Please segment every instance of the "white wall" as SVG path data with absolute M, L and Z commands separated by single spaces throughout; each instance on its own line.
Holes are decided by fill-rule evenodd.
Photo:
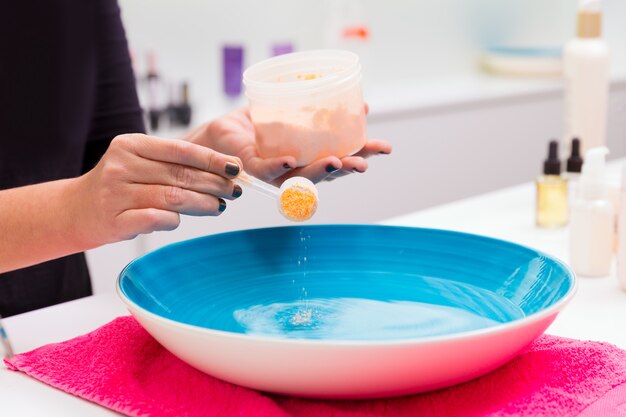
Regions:
M 329 46 L 329 23 L 338 3 L 351 3 L 371 28 L 372 36 L 368 47 L 358 50 L 363 53 L 365 81 L 373 86 L 391 80 L 421 78 L 466 72 L 475 68 L 481 46 L 492 44 L 527 46 L 560 46 L 573 35 L 577 0 L 340 0 L 313 1 L 278 0 L 119 0 L 131 48 L 136 52 L 140 71 L 145 64 L 145 51 L 154 50 L 158 53 L 162 73 L 178 79 L 187 78 L 192 81 L 194 98 L 200 106 L 205 106 L 220 96 L 221 76 L 220 47 L 227 42 L 242 43 L 246 48 L 246 66 L 269 56 L 271 44 L 278 41 L 292 41 L 298 50 Z M 626 2 L 622 0 L 605 0 L 605 35 L 614 46 L 614 60 L 626 67 L 626 49 L 623 42 L 626 37 Z
M 321 205 L 312 223 L 371 222 L 534 179 L 539 172 L 548 139 L 562 136 L 562 90 L 559 81 L 506 80 L 477 76 L 474 72 L 480 46 L 499 38 L 502 42 L 548 45 L 562 42 L 572 35 L 576 0 L 487 0 L 389 1 L 363 0 L 363 12 L 369 19 L 373 34 L 364 70 L 368 78 L 365 94 L 373 111 L 367 126 L 371 137 L 387 138 L 394 145 L 394 155 L 375 158 L 367 174 L 352 176 L 320 186 Z M 235 103 L 227 103 L 221 98 L 219 49 L 224 42 L 243 42 L 249 51 L 248 64 L 266 57 L 272 42 L 293 39 L 300 50 L 324 46 L 325 9 L 317 2 L 281 0 L 256 1 L 248 0 L 215 1 L 193 0 L 120 0 L 131 46 L 137 51 L 158 50 L 163 73 L 180 78 L 189 76 L 201 119 L 212 118 Z M 91 251 L 88 256 L 96 292 L 113 291 L 115 277 L 127 262 L 144 252 L 178 240 L 230 230 L 286 224 L 270 201 L 249 191 L 243 199 L 230 203 L 225 213 L 217 218 L 184 218 L 178 231 L 153 234 L 132 242 L 125 242 Z M 613 82 L 609 118 L 608 141 L 613 157 L 626 155 L 626 76 Z M 626 0 L 606 0 L 606 36 L 613 45 L 616 68 L 626 63 Z

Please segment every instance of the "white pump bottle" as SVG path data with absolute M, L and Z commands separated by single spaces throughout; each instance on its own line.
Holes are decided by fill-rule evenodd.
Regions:
M 592 277 L 609 275 L 611 266 L 614 226 L 615 208 L 609 196 L 609 189 L 606 176 L 605 159 L 609 149 L 605 147 L 597 147 L 589 150 L 586 155 L 579 184 L 578 194 L 575 198 L 571 208 L 570 245 L 570 262 L 574 270 L 578 275 Z
M 617 261 L 617 276 L 620 287 L 626 291 L 626 162 L 622 168 L 622 180 L 620 194 L 620 198 L 618 218 L 618 238 Z
M 577 27 L 577 36 L 566 44 L 564 51 L 565 111 L 565 132 L 563 148 L 567 153 L 571 139 L 580 137 L 583 151 L 596 147 L 605 146 L 606 140 L 606 134 L 609 82 L 609 69 L 610 53 L 608 45 L 601 36 L 602 21 L 601 0 L 580 0 Z

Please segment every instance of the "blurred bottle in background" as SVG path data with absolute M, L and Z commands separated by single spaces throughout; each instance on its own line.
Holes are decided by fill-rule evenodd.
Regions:
M 539 176 L 536 181 L 536 225 L 543 228 L 556 228 L 565 226 L 568 221 L 568 190 L 567 181 L 565 177 L 561 175 L 561 162 L 558 155 L 558 141 L 552 140 L 549 144 L 549 149 L 548 156 L 544 162 L 543 167 L 543 175 Z
M 271 51 L 271 56 L 277 56 L 286 54 L 291 53 L 295 51 L 295 49 L 292 43 L 288 42 L 282 42 L 278 43 L 274 43 L 272 46 Z
M 145 56 L 145 73 L 141 69 L 141 63 L 135 51 L 130 51 L 132 66 L 135 77 L 138 99 L 143 112 L 146 125 L 149 133 L 163 133 L 163 130 L 180 127 L 186 127 L 191 124 L 192 116 L 192 108 L 189 91 L 189 83 L 185 81 L 181 82 L 176 79 L 166 77 L 159 69 L 157 63 L 156 52 L 150 50 Z
M 596 147 L 588 150 L 583 164 L 578 193 L 571 208 L 570 247 L 570 263 L 576 274 L 584 276 L 605 276 L 610 273 L 614 239 L 615 225 L 615 208 L 609 193 L 609 185 L 606 173 L 606 156 L 609 152 L 606 147 Z
M 338 49 L 351 51 L 357 54 L 363 69 L 371 68 L 371 60 L 370 43 L 372 34 L 370 21 L 367 17 L 364 6 L 360 0 L 326 0 L 325 4 L 326 14 L 326 21 L 324 37 L 324 42 L 325 48 L 332 49 Z
M 577 20 L 577 30 L 576 37 L 567 43 L 564 50 L 565 110 L 565 129 L 563 143 L 569 145 L 569 140 L 573 137 L 578 137 L 582 139 L 582 151 L 606 145 L 606 132 L 609 84 L 609 47 L 601 37 L 602 21 L 601 4 L 599 0 L 581 0 Z
M 167 107 L 168 120 L 171 127 L 187 127 L 190 125 L 192 116 L 192 108 L 189 99 L 189 85 L 186 81 L 179 85 L 176 83 L 171 83 L 171 88 L 170 101 Z
M 244 48 L 240 45 L 224 45 L 222 49 L 223 69 L 223 92 L 227 97 L 234 98 L 240 96 L 242 89 L 242 80 L 244 61 Z
M 568 203 L 570 208 L 578 193 L 578 185 L 582 169 L 583 161 L 581 154 L 581 141 L 577 138 L 573 138 L 570 148 L 570 155 L 566 161 L 566 176 L 568 183 Z
M 151 132 L 156 132 L 159 128 L 161 116 L 165 106 L 163 101 L 164 89 L 163 81 L 158 71 L 156 54 L 153 50 L 147 53 L 147 69 L 145 81 L 146 103 L 146 109 L 149 128 Z
M 622 290 L 626 291 L 626 162 L 622 166 L 620 194 L 617 222 L 618 233 L 617 252 L 617 274 L 618 282 Z

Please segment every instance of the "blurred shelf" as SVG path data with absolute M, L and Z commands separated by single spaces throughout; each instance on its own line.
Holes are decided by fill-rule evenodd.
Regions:
M 370 107 L 369 122 L 376 122 L 399 118 L 412 117 L 457 110 L 500 102 L 535 99 L 542 96 L 548 97 L 563 94 L 563 81 L 560 77 L 552 78 L 520 78 L 491 75 L 481 72 L 442 76 L 435 78 L 427 78 L 400 80 L 366 85 L 364 89 L 365 98 Z M 196 126 L 247 104 L 247 98 L 243 95 L 233 99 L 222 96 L 205 97 L 203 102 L 196 103 L 192 126 Z M 613 71 L 611 78 L 611 88 L 626 88 L 626 67 Z M 166 137 L 177 137 L 183 134 L 187 129 L 162 129 L 154 134 Z
M 415 80 L 400 80 L 383 84 L 369 86 L 366 90 L 365 97 L 370 106 L 369 122 L 373 122 L 410 115 L 417 116 L 425 114 L 456 110 L 481 105 L 486 105 L 496 102 L 514 100 L 525 100 L 545 96 L 561 95 L 563 91 L 563 81 L 561 77 L 549 78 L 522 78 L 499 76 L 478 72 L 466 74 L 452 75 L 435 78 Z M 611 78 L 611 88 L 620 88 L 626 85 L 626 68 L 613 71 Z

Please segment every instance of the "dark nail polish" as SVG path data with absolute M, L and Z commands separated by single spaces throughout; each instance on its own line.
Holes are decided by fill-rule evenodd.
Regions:
M 227 162 L 225 168 L 226 175 L 227 174 L 233 176 L 237 176 L 240 170 L 239 166 L 236 164 L 231 162 Z
M 235 184 L 233 190 L 232 197 L 237 198 L 241 196 L 242 194 L 242 187 L 237 184 Z
M 284 170 L 285 169 L 291 169 L 291 166 L 289 164 L 285 163 L 283 165 Z
M 223 212 L 226 208 L 226 202 L 221 198 L 219 198 L 219 209 L 218 207 L 219 212 Z
M 388 153 L 384 151 L 380 151 L 380 152 L 377 153 L 383 155 L 388 155 Z
M 337 168 L 331 164 L 330 164 L 325 167 L 326 172 L 330 173 L 334 172 L 338 170 L 338 168 Z

